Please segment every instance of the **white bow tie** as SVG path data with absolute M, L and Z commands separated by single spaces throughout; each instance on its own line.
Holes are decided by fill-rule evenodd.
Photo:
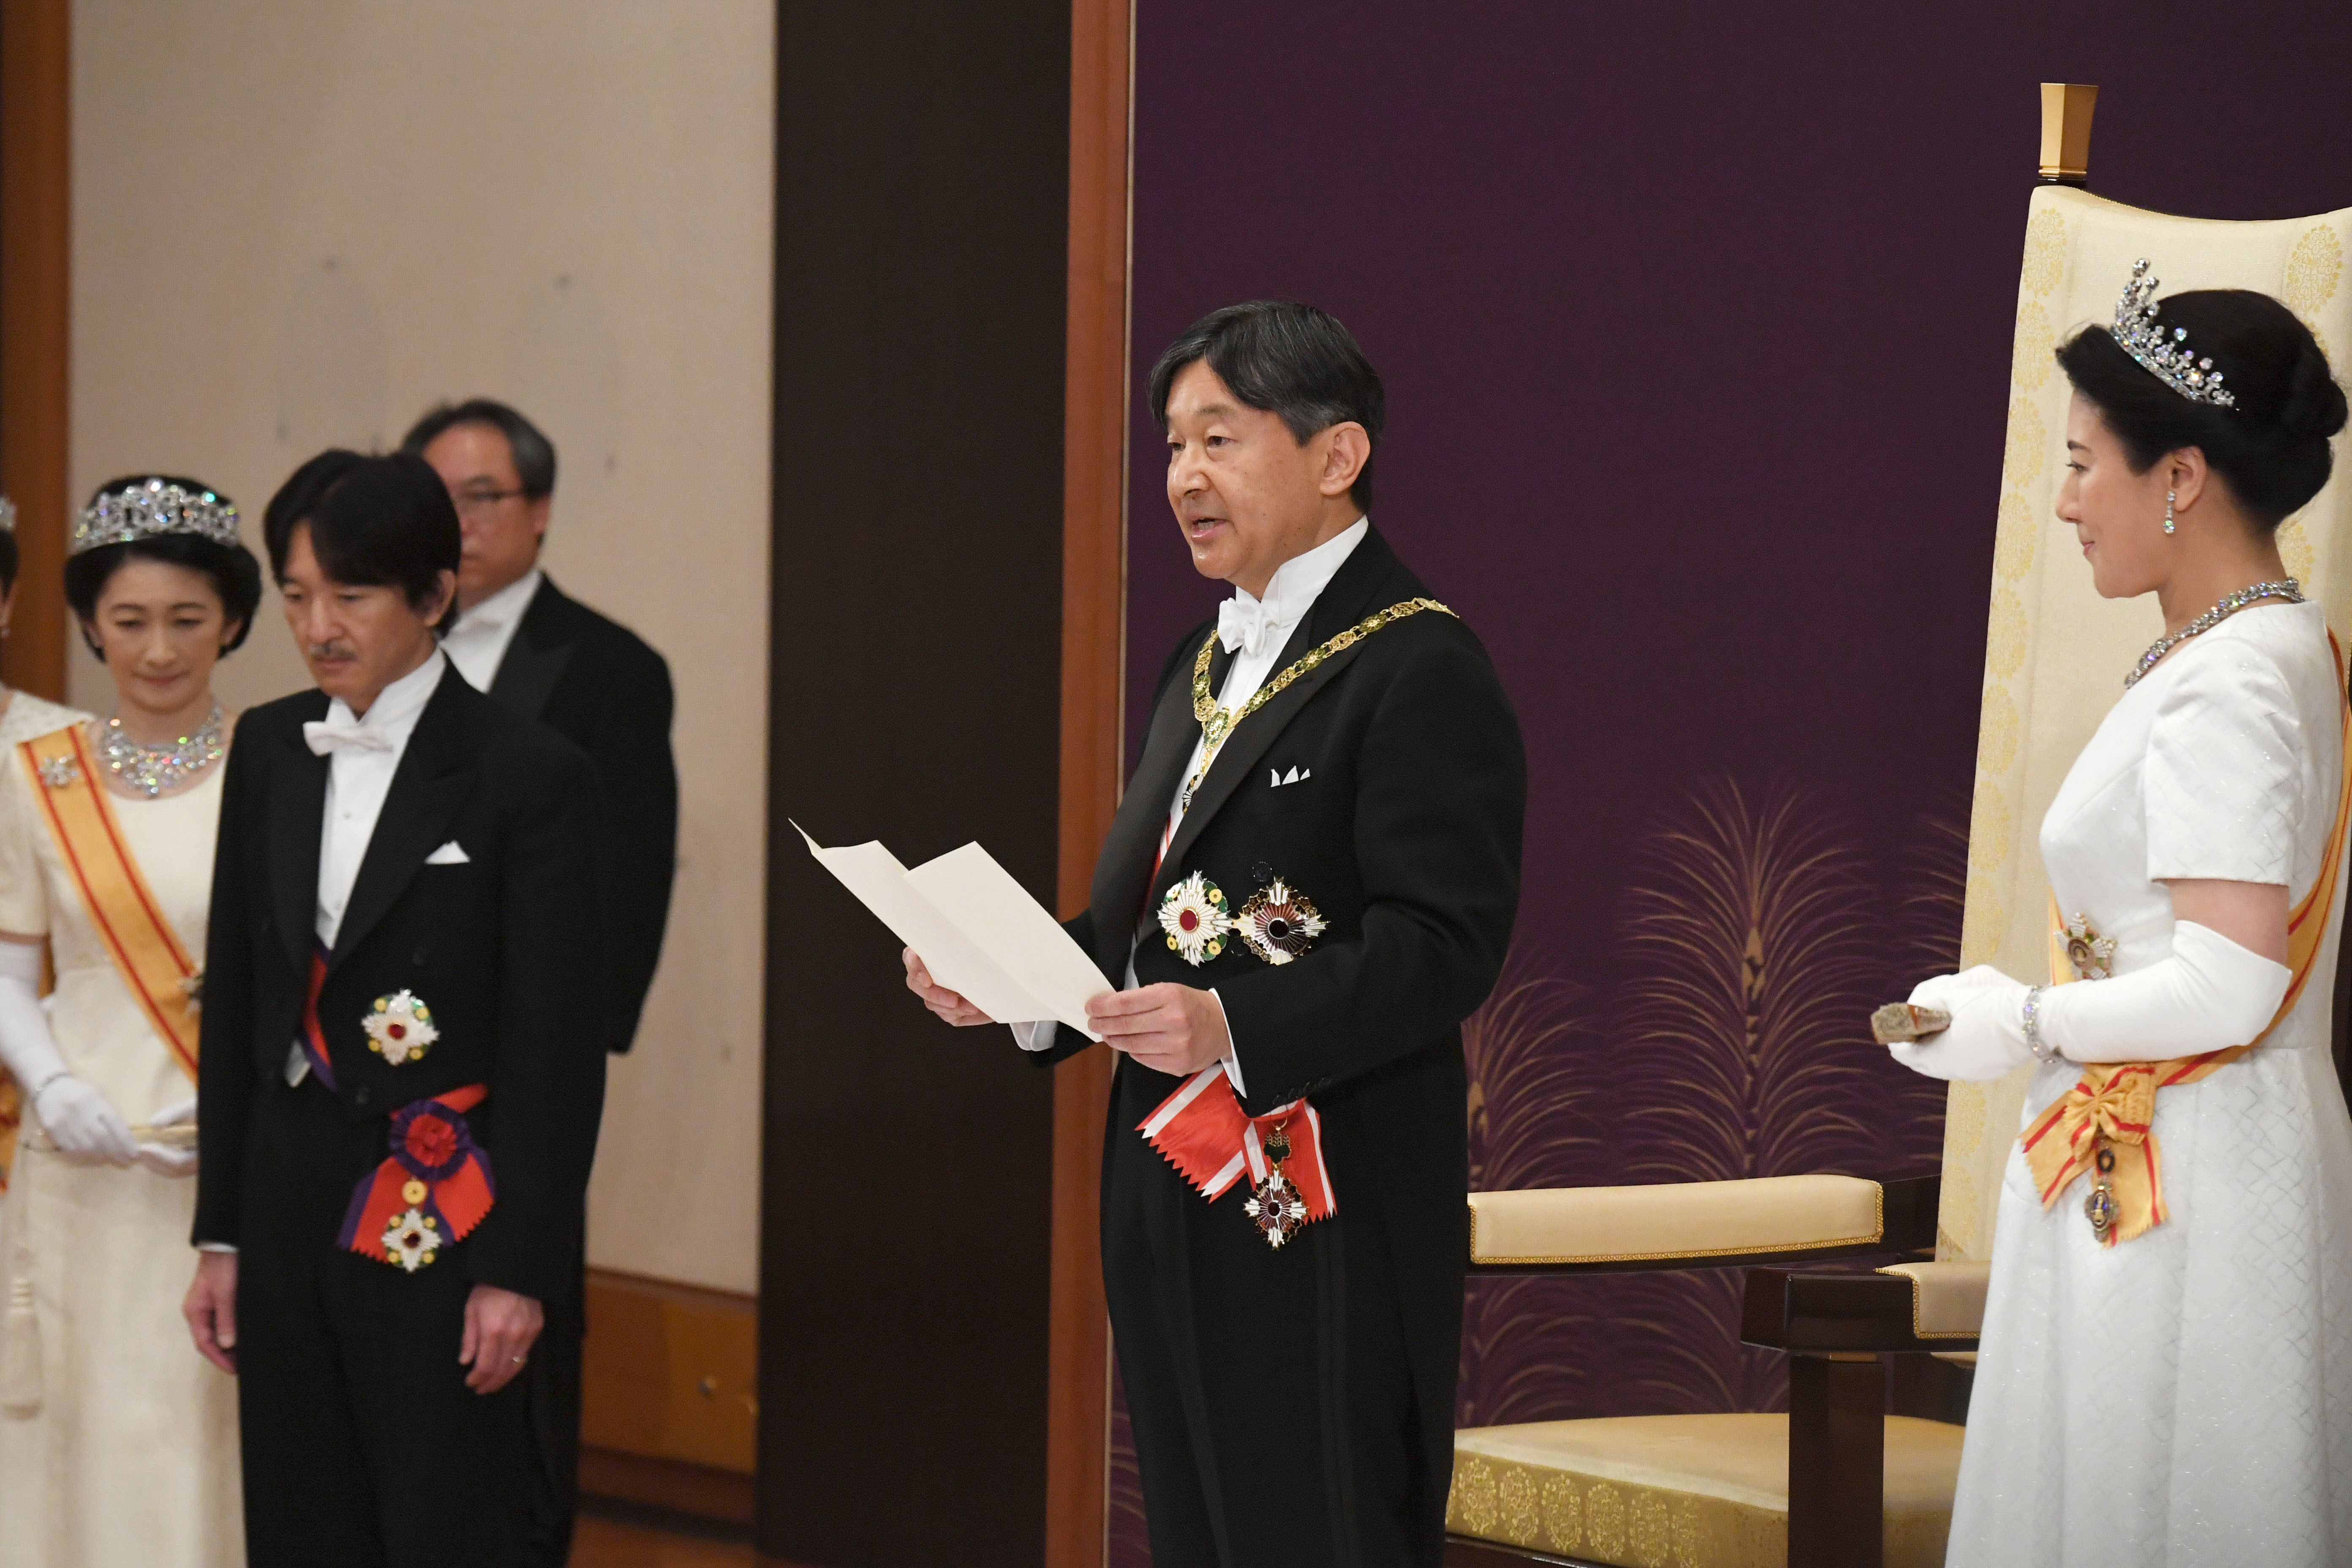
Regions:
M 326 756 L 338 750 L 391 752 L 396 749 L 394 738 L 384 731 L 362 724 L 338 725 L 329 721 L 305 721 L 302 727 L 305 742 L 315 755 Z
M 1243 652 L 1252 655 L 1259 654 L 1268 631 L 1286 629 L 1289 623 L 1276 619 L 1264 601 L 1244 602 L 1237 595 L 1220 603 L 1218 614 L 1218 637 L 1227 653 Z

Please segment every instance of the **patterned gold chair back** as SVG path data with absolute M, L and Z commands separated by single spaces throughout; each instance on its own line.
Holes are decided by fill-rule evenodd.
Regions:
M 2221 222 L 2175 217 L 2127 207 L 2070 188 L 2045 186 L 2032 196 L 2018 300 L 2002 488 L 1999 503 L 1961 963 L 1991 963 L 2021 979 L 2045 971 L 2046 882 L 2037 849 L 2040 823 L 2067 769 L 2123 690 L 2122 679 L 2162 627 L 2153 596 L 2115 603 L 2098 598 L 2070 530 L 2054 518 L 2070 388 L 2052 358 L 2055 344 L 2083 324 L 2108 322 L 2136 258 L 2148 258 L 2162 297 L 2186 289 L 2233 286 L 2272 294 L 2294 310 L 2315 332 L 2340 380 L 2352 386 L 2352 287 L 2344 275 L 2352 240 L 2352 209 L 2277 222 Z M 1939 1228 L 1939 1256 L 1989 1258 L 2002 1169 L 2020 1121 L 2028 1070 L 1996 1083 L 1950 1086 Z M 2281 530 L 2285 565 L 2324 605 L 2340 637 L 2352 624 L 2352 511 L 2340 441 L 2336 478 Z M 2334 946 L 2321 953 L 2319 974 L 2334 976 Z

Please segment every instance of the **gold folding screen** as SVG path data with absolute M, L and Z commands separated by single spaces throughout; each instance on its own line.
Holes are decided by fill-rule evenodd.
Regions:
M 2153 598 L 2112 603 L 2098 598 L 2071 532 L 2053 514 L 2070 388 L 2052 358 L 2055 345 L 2082 324 L 2107 322 L 2136 258 L 2148 258 L 2163 296 L 2189 289 L 2238 287 L 2273 294 L 2293 309 L 2316 333 L 2341 381 L 2352 385 L 2352 291 L 2344 279 L 2352 207 L 2312 218 L 2241 223 L 2179 218 L 2135 209 L 2055 185 L 2032 195 L 2020 281 L 2002 483 L 1996 538 L 1961 962 L 1993 963 L 2023 979 L 2045 967 L 2046 887 L 2037 848 L 2039 825 L 2068 767 L 2122 691 L 2122 678 L 2162 626 Z M 1938 1251 L 1943 1258 L 1990 1258 L 2001 1168 L 2019 1126 L 2027 1070 L 1992 1084 L 1953 1083 L 1948 1096 Z M 2280 532 L 2286 566 L 2322 604 L 2340 637 L 2352 626 L 2352 514 L 2338 442 L 2338 476 Z M 2335 973 L 2334 947 L 2321 954 L 2321 974 Z

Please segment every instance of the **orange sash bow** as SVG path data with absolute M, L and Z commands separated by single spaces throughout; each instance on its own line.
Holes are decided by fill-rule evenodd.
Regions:
M 2200 1081 L 2257 1047 L 2294 1007 L 2316 963 L 2336 892 L 2352 808 L 2352 755 L 2347 755 L 2334 822 L 2313 887 L 2290 913 L 2288 949 L 2289 987 L 2271 1022 L 2253 1041 L 2200 1055 L 2162 1061 L 2085 1065 L 2081 1079 L 2039 1116 L 2019 1138 L 2045 1211 L 2078 1177 L 2095 1172 L 2102 1150 L 2112 1157 L 2112 1168 L 2104 1173 L 2112 1199 L 2113 1221 L 2098 1232 L 2102 1245 L 2112 1247 L 2139 1236 L 2169 1218 L 2161 1190 L 2159 1144 L 2151 1129 L 2159 1089 Z M 2070 984 L 2076 978 L 2068 952 L 2068 935 L 2053 893 L 2050 903 L 2050 984 Z M 2330 633 L 2339 698 L 2346 696 L 2341 651 Z M 2352 702 L 2339 702 L 2346 740 L 2352 745 Z

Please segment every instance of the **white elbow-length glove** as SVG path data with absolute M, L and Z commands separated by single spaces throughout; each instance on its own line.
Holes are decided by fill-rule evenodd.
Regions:
M 2172 954 L 2161 962 L 2108 979 L 2047 989 L 2038 1003 L 2038 1031 L 2045 1044 L 2074 1061 L 2092 1063 L 2168 1060 L 2252 1043 L 2271 1022 L 2291 984 L 2292 971 L 2194 921 L 2179 921 L 2175 925 Z
M 2037 1005 L 2037 1029 L 2044 1047 L 2079 1063 L 2167 1060 L 2250 1043 L 2269 1025 L 2291 984 L 2291 972 L 2195 921 L 2176 921 L 2172 955 L 2156 963 L 2110 979 L 2044 988 Z M 1912 1004 L 1943 1009 L 1954 1016 L 1950 1028 L 1922 1042 L 1889 1046 L 1894 1058 L 1930 1077 L 1972 1080 L 1994 1079 L 2032 1059 L 2022 1030 L 2022 1005 L 2027 987 L 1988 965 L 1956 975 L 1937 977 L 1914 989 Z
M 37 994 L 42 949 L 32 943 L 0 942 L 0 1060 L 20 1087 L 39 1126 L 60 1153 L 75 1163 L 129 1166 L 137 1156 L 137 1146 L 123 1118 L 99 1089 L 68 1071 L 56 1046 Z

